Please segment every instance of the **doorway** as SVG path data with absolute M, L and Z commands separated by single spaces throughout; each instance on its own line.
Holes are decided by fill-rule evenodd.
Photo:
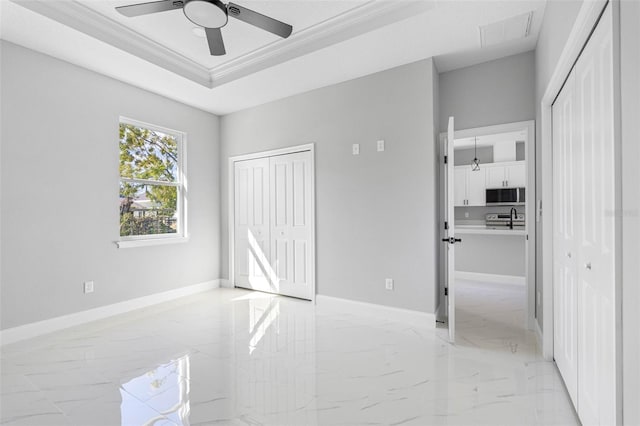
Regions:
M 230 279 L 233 286 L 315 301 L 315 193 L 314 144 L 283 149 L 238 156 L 230 158 L 229 195 L 230 269 Z
M 441 147 L 447 158 L 443 158 L 441 170 L 441 235 L 444 242 L 441 252 L 440 273 L 442 285 L 438 318 L 448 323 L 451 341 L 455 338 L 455 309 L 464 306 L 473 306 L 490 311 L 491 307 L 469 303 L 469 298 L 477 297 L 479 301 L 500 295 L 495 286 L 502 286 L 514 302 L 513 311 L 519 319 L 515 326 L 523 330 L 534 330 L 536 313 L 535 264 L 535 229 L 538 219 L 535 206 L 535 166 L 534 121 L 528 121 L 448 132 L 452 135 L 441 133 Z M 478 314 L 477 309 L 475 313 L 463 312 L 468 320 Z M 461 294 L 457 293 L 456 284 L 459 280 Z M 463 298 L 457 306 L 455 298 L 459 296 Z M 447 144 L 450 137 L 454 144 Z M 475 282 L 483 285 L 474 287 Z M 455 250 L 451 247 L 454 240 Z

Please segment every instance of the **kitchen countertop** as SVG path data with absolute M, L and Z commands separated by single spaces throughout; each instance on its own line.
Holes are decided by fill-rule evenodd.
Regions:
M 455 231 L 456 235 L 461 234 L 470 234 L 493 235 L 526 236 L 526 231 L 523 227 L 516 229 L 510 229 L 507 227 L 489 227 L 486 225 L 481 225 L 459 224 L 455 224 Z

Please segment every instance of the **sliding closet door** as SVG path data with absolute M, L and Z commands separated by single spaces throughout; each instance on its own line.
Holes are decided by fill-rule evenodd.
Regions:
M 236 286 L 263 291 L 276 291 L 269 263 L 270 255 L 269 195 L 269 158 L 264 158 L 234 162 L 234 198 L 235 216 L 234 220 L 235 282 Z
M 554 357 L 574 405 L 577 406 L 577 374 L 578 370 L 577 357 L 577 266 L 576 261 L 577 255 L 574 217 L 576 210 L 574 206 L 577 192 L 576 182 L 574 178 L 576 113 L 575 98 L 575 74 L 571 73 L 562 91 L 553 105 L 553 144 L 554 212 L 553 216 L 554 262 L 553 268 L 554 278 Z
M 271 227 L 271 263 L 274 273 L 274 283 L 278 293 L 311 300 L 313 295 L 312 274 L 313 251 L 311 250 L 312 222 L 312 174 L 311 151 L 302 152 L 272 157 L 270 161 Z
M 579 215 L 578 266 L 580 270 L 578 286 L 578 335 L 579 347 L 578 370 L 578 410 L 583 424 L 615 424 L 616 371 L 615 366 L 615 190 L 613 110 L 613 89 L 612 24 L 611 4 L 609 5 L 575 67 L 577 102 L 579 117 L 578 127 L 580 131 L 576 152 L 577 163 L 576 176 L 578 180 L 581 201 L 578 207 Z

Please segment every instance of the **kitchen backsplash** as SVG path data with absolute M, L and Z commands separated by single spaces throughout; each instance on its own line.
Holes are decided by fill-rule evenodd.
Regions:
M 484 221 L 486 214 L 491 213 L 504 213 L 509 214 L 511 207 L 509 206 L 489 206 L 485 207 L 455 207 L 455 221 L 476 220 L 480 220 Z M 525 213 L 525 206 L 515 206 L 518 213 Z M 465 213 L 468 213 L 468 217 L 465 216 Z

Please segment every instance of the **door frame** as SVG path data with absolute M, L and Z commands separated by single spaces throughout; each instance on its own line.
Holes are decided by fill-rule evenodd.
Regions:
M 310 256 L 312 260 L 311 265 L 310 278 L 312 282 L 312 302 L 316 304 L 316 210 L 315 206 L 316 198 L 315 173 L 315 143 L 294 146 L 245 154 L 229 157 L 228 162 L 228 224 L 229 246 L 229 284 L 232 288 L 236 288 L 235 279 L 235 169 L 235 162 L 261 158 L 266 158 L 301 152 L 310 152 L 311 158 L 311 226 L 310 247 L 311 251 Z
M 455 139 L 511 132 L 527 129 L 527 139 L 525 143 L 527 180 L 527 194 L 536 194 L 535 129 L 535 120 L 531 120 L 458 130 L 454 130 Z M 525 307 L 526 321 L 525 326 L 532 331 L 535 327 L 536 275 L 536 229 L 537 225 L 536 204 L 529 196 L 525 212 L 527 219 L 526 232 L 527 236 L 525 253 L 526 257 L 525 266 L 525 273 L 527 292 L 527 302 Z M 444 182 L 444 174 L 446 170 L 443 159 L 446 152 L 446 132 L 441 132 L 440 137 L 440 150 L 442 154 L 440 160 L 440 182 Z M 441 186 L 440 209 L 440 238 L 446 238 L 446 232 L 443 226 L 446 208 L 443 188 Z M 440 251 L 440 265 L 441 277 L 444 277 L 445 259 L 446 254 L 441 246 Z M 440 290 L 441 300 L 444 300 L 444 281 L 440 279 L 441 283 Z M 445 310 L 440 311 L 440 319 Z M 453 163 L 448 165 L 454 167 Z

